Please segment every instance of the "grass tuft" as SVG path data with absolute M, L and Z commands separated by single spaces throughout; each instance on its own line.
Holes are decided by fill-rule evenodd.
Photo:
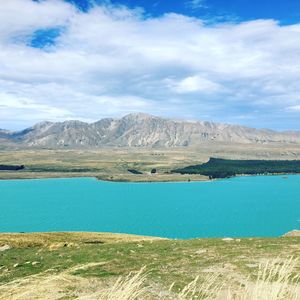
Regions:
M 299 276 L 293 274 L 297 264 L 297 260 L 292 257 L 286 260 L 276 259 L 268 261 L 259 265 L 257 278 L 255 282 L 248 280 L 244 285 L 237 288 L 230 287 L 220 280 L 220 274 L 214 274 L 206 278 L 200 283 L 200 275 L 189 283 L 178 293 L 171 293 L 174 285 L 173 283 L 169 290 L 170 294 L 159 299 L 193 300 L 191 299 L 206 300 L 220 299 L 233 300 L 300 300 L 299 280 Z M 132 276 L 131 274 L 124 278 L 120 278 L 109 288 L 101 293 L 99 299 L 102 300 L 124 300 L 153 299 L 147 296 L 147 290 L 144 286 L 146 279 L 146 275 L 143 268 L 139 272 Z

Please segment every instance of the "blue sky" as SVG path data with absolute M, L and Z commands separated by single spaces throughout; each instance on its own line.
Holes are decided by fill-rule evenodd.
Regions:
M 44 120 L 57 121 L 72 119 L 92 122 L 104 117 L 119 117 L 130 112 L 145 112 L 166 117 L 193 120 L 208 120 L 245 125 L 253 127 L 283 130 L 300 130 L 300 2 L 295 0 L 284 1 L 256 0 L 185 0 L 181 1 L 161 0 L 90 1 L 86 0 L 12 0 L 1 3 L 0 18 L 0 128 L 20 129 Z
M 148 13 L 153 16 L 159 16 L 171 12 L 198 17 L 203 18 L 207 18 L 216 17 L 228 19 L 232 18 L 240 20 L 271 19 L 279 20 L 283 24 L 292 24 L 300 21 L 300 2 L 296 0 L 250 0 L 193 0 L 189 1 L 159 0 L 155 0 L 151 1 L 147 0 L 122 0 L 118 1 L 112 0 L 111 3 L 118 4 L 122 4 L 132 8 L 141 7 Z M 89 0 L 69 0 L 69 2 L 77 6 L 78 8 L 86 11 L 93 6 L 93 2 Z M 104 1 L 99 0 L 94 2 L 100 4 L 104 2 Z

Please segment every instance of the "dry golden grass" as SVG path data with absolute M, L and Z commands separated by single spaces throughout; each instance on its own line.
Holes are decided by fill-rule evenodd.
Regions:
M 0 300 L 56 300 L 61 299 L 66 296 L 70 299 L 75 299 L 87 296 L 87 299 L 98 299 L 96 298 L 91 298 L 92 294 L 97 292 L 99 289 L 103 289 L 103 282 L 96 279 L 88 279 L 72 275 L 69 273 L 87 268 L 101 265 L 103 263 L 88 263 L 90 264 L 81 265 L 71 268 L 66 271 L 54 275 L 49 272 L 41 273 L 37 275 L 33 275 L 12 281 L 12 282 L 0 286 Z
M 250 279 L 242 286 L 238 287 L 228 287 L 230 283 L 222 281 L 217 273 L 205 278 L 201 282 L 198 275 L 193 281 L 188 284 L 178 293 L 174 293 L 164 297 L 160 297 L 160 299 L 193 300 L 191 299 L 206 300 L 220 299 L 227 300 L 300 300 L 299 275 L 293 275 L 297 264 L 296 259 L 291 258 L 286 260 L 276 259 L 268 261 L 259 265 L 257 279 L 253 283 Z M 99 300 L 135 300 L 147 298 L 147 289 L 143 286 L 146 280 L 146 276 L 142 269 L 137 274 L 123 278 L 119 278 L 113 286 L 107 290 L 99 293 Z M 171 293 L 173 285 L 168 289 Z
M 124 278 L 120 277 L 113 285 L 113 286 L 99 293 L 99 299 L 104 300 L 113 300 L 120 299 L 124 300 L 139 299 L 143 299 L 144 296 L 146 298 L 147 290 L 144 286 L 146 279 L 146 273 L 144 273 L 144 267 L 138 273 L 134 274 L 130 274 Z
M 120 277 L 113 282 L 104 282 L 98 279 L 89 279 L 78 276 L 70 275 L 75 271 L 81 270 L 101 265 L 101 263 L 80 265 L 69 269 L 57 275 L 41 274 L 16 280 L 0 287 L 0 300 L 33 300 L 44 299 L 48 300 L 65 299 L 98 300 L 141 300 L 145 299 L 176 300 L 190 300 L 194 299 L 203 300 L 300 300 L 299 277 L 294 274 L 297 262 L 296 259 L 291 258 L 286 260 L 279 259 L 269 260 L 259 266 L 256 281 L 249 280 L 241 286 L 232 285 L 232 283 L 222 280 L 220 274 L 216 273 L 210 276 L 197 276 L 193 281 L 188 284 L 179 292 L 173 291 L 173 283 L 169 289 L 160 287 L 161 291 L 157 291 L 155 284 L 147 279 L 147 273 L 144 268 L 135 273 Z
M 105 300 L 115 299 L 164 300 L 189 300 L 193 299 L 240 300 L 299 300 L 299 278 L 295 277 L 300 269 L 299 253 L 300 241 L 298 237 L 261 239 L 237 239 L 229 242 L 217 239 L 171 240 L 105 233 L 84 233 L 80 232 L 68 233 L 10 234 L 0 234 L 0 246 L 9 246 L 0 253 L 0 300 L 9 300 L 66 299 Z M 143 266 L 147 266 L 147 271 L 139 271 Z M 296 259 L 283 259 L 284 255 Z M 130 295 L 125 297 L 123 293 Z
M 58 248 L 72 246 L 76 246 L 77 243 L 84 244 L 94 244 L 109 243 L 128 242 L 149 241 L 160 240 L 164 240 L 166 239 L 155 237 L 139 236 L 135 235 L 125 234 L 110 233 L 78 232 L 48 232 L 43 233 L 36 233 L 32 234 L 28 233 L 1 233 L 0 244 L 8 244 L 15 248 L 35 247 L 33 246 L 41 247 Z
M 192 282 L 185 286 L 182 290 L 178 295 L 178 300 L 197 299 L 202 300 L 211 299 L 215 299 L 216 297 L 220 292 L 222 290 L 223 284 L 220 280 L 218 272 L 210 276 L 206 277 L 202 282 L 199 281 L 200 277 L 201 276 L 197 276 Z
M 296 268 L 297 263 L 296 259 L 291 258 L 286 260 L 278 259 L 271 260 L 264 263 L 260 264 L 256 281 L 253 285 L 250 281 L 239 291 L 239 296 L 235 299 L 242 300 L 300 300 L 299 274 L 295 276 L 294 272 Z

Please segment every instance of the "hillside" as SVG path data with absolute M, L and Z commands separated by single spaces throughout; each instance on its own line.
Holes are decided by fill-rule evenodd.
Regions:
M 244 293 L 243 287 L 255 287 L 254 283 L 258 275 L 259 266 L 264 266 L 269 263 L 265 269 L 269 272 L 269 268 L 276 272 L 259 287 L 265 294 L 280 283 L 272 284 L 279 271 L 282 276 L 293 276 L 299 273 L 300 267 L 299 263 L 300 237 L 266 238 L 220 239 L 171 240 L 133 236 L 96 233 L 37 233 L 35 234 L 0 234 L 0 300 L 69 299 L 136 299 L 135 297 L 127 298 L 119 298 L 113 297 L 117 291 L 111 291 L 117 279 L 121 277 L 127 282 L 132 279 L 129 283 L 132 290 L 139 289 L 142 294 L 138 299 L 181 299 L 233 299 L 224 297 L 224 292 L 230 287 L 232 293 Z M 290 292 L 299 295 L 300 291 L 292 283 L 291 278 L 281 283 Z M 282 299 L 299 299 L 295 297 L 275 298 L 273 289 L 273 297 L 264 298 L 261 294 L 259 298 L 238 297 L 234 299 L 261 299 L 265 300 Z M 188 290 L 195 290 L 195 298 L 191 294 L 183 295 L 183 287 L 191 282 L 195 282 Z M 141 277 L 126 277 L 131 272 L 135 273 L 143 269 Z M 215 298 L 213 294 L 217 287 L 221 288 L 221 294 L 220 298 Z M 104 297 L 106 290 L 110 290 L 110 297 Z M 119 284 L 119 288 L 124 288 L 124 284 Z M 293 256 L 293 261 L 288 259 Z
M 19 132 L 12 132 L 4 130 L 0 130 L 0 142 L 1 146 L 49 148 L 85 148 L 117 146 L 118 147 L 158 147 L 193 146 L 217 142 L 251 144 L 271 144 L 275 143 L 290 144 L 300 144 L 300 132 L 277 132 L 270 130 L 261 130 L 235 125 L 224 124 L 209 122 L 202 122 L 180 121 L 162 118 L 146 114 L 139 113 L 127 115 L 120 119 L 115 119 L 107 118 L 94 123 L 86 123 L 78 121 L 69 121 L 53 123 L 51 122 L 43 122 Z

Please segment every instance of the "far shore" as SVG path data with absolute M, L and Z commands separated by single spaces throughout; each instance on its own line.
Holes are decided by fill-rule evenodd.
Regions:
M 274 145 L 262 145 L 248 146 L 236 144 L 231 145 L 219 144 L 214 144 L 214 148 L 207 144 L 200 147 L 190 147 L 149 149 L 135 148 L 125 149 L 121 148 L 81 149 L 73 150 L 47 149 L 0 150 L 0 165 L 24 166 L 24 169 L 16 171 L 0 170 L 0 180 L 25 179 L 62 178 L 91 177 L 104 181 L 121 182 L 205 182 L 212 180 L 207 176 L 196 174 L 186 174 L 172 173 L 173 170 L 180 169 L 191 166 L 208 162 L 211 157 L 240 160 L 262 159 L 283 160 L 300 160 L 300 148 L 292 145 L 282 154 L 282 147 Z M 280 175 L 284 176 L 287 174 L 267 174 L 270 175 Z M 250 176 L 245 174 L 235 176 Z M 156 169 L 155 175 L 151 172 Z
M 80 178 L 95 178 L 96 180 L 109 182 L 132 183 L 166 183 L 171 182 L 175 183 L 194 182 L 210 182 L 227 179 L 233 178 L 244 177 L 267 176 L 281 176 L 287 178 L 287 176 L 296 175 L 300 175 L 299 173 L 279 173 L 257 174 L 238 174 L 234 176 L 223 178 L 216 178 L 212 179 L 207 176 L 202 175 L 188 174 L 179 174 L 175 173 L 171 174 L 142 174 L 138 175 L 130 174 L 124 174 L 108 175 L 89 172 L 41 172 L 7 171 L 0 171 L 0 180 L 32 180 L 37 179 Z
M 69 178 L 88 177 L 95 178 L 100 181 L 121 182 L 143 183 L 160 182 L 192 182 L 211 181 L 208 177 L 200 175 L 191 175 L 169 174 L 156 174 L 152 175 L 144 174 L 140 175 L 128 174 L 124 174 L 108 175 L 96 173 L 84 172 L 75 172 L 77 173 L 69 172 L 23 172 L 0 171 L 0 180 L 15 180 L 30 179 L 65 178 Z

